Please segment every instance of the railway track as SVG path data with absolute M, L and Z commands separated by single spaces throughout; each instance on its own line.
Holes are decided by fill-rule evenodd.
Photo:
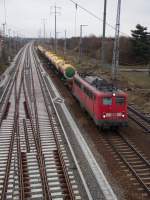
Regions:
M 20 56 L 16 64 L 16 72 L 12 80 L 1 107 L 0 134 L 0 200 L 11 199 L 17 199 L 21 200 L 30 199 L 69 199 L 73 200 L 82 198 L 79 192 L 78 186 L 76 182 L 68 155 L 61 136 L 63 130 L 57 119 L 56 114 L 52 106 L 42 75 L 42 71 L 37 60 L 36 54 L 33 50 L 33 46 L 30 44 L 25 47 Z
M 136 108 L 131 105 L 128 106 L 128 110 L 129 118 L 131 119 L 139 125 L 145 132 L 146 133 L 150 133 L 150 118 L 141 113 L 137 110 L 136 109 Z
M 135 186 L 137 190 L 139 195 L 139 200 L 141 194 L 142 198 L 140 199 L 149 199 L 150 197 L 150 164 L 148 160 L 135 146 L 131 141 L 127 140 L 123 135 L 116 133 L 117 134 L 109 135 L 105 135 L 104 138 L 106 139 L 108 145 L 115 154 L 115 159 L 117 156 L 117 160 L 118 162 L 118 159 L 120 164 L 123 169 L 123 174 L 125 170 L 126 173 L 127 171 L 127 177 L 129 177 Z M 148 128 L 144 128 L 149 125 L 147 123 L 147 125 L 142 122 L 142 118 L 141 113 L 137 112 L 137 110 L 133 111 L 132 112 L 133 108 L 129 107 L 129 115 L 135 120 L 134 112 L 136 116 L 136 119 L 138 115 L 140 117 L 137 119 L 137 123 L 141 123 L 144 129 L 148 132 Z M 144 115 L 143 121 L 147 121 L 148 117 L 147 120 Z M 101 139 L 104 137 L 99 137 Z M 62 90 L 62 89 L 63 88 L 59 89 Z
M 120 133 L 110 133 L 102 137 L 106 140 L 108 145 L 115 154 L 116 155 L 115 157 L 120 164 L 123 170 L 127 172 L 130 179 L 137 188 L 138 191 L 140 191 L 143 199 L 147 198 L 148 200 L 150 197 L 150 163 L 145 157 L 135 146 L 135 145 Z

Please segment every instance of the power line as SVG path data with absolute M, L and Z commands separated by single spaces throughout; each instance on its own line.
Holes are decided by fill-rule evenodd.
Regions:
M 77 3 L 77 2 L 73 0 L 68 0 L 74 4 L 76 5 L 74 6 L 78 6 L 77 7 L 83 10 L 98 20 L 102 22 L 105 21 L 103 19 L 99 17 L 91 11 L 87 9 L 81 5 Z M 116 28 L 112 25 L 110 23 L 106 22 L 106 25 L 110 27 L 111 29 L 116 30 Z M 129 36 L 129 34 L 121 32 L 120 31 L 121 34 Z
M 42 19 L 43 27 L 43 38 L 46 39 L 46 30 L 45 25 L 46 19 L 44 18 Z
M 103 19 L 99 18 L 99 17 L 89 10 L 80 5 L 76 2 L 72 0 L 68 0 L 70 1 L 75 4 L 75 5 L 88 13 L 92 16 L 100 21 L 104 22 L 103 21 Z

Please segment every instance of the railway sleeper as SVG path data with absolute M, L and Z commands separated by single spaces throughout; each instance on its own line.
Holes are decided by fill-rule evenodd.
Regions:
M 24 198 L 27 199 L 31 197 L 30 192 L 31 192 L 30 187 L 29 177 L 27 165 L 27 156 L 25 152 L 21 152 L 21 158 L 22 166 L 23 178 L 24 192 Z
M 9 110 L 11 103 L 9 101 L 6 106 L 5 112 L 4 112 L 2 120 L 6 120 L 9 112 Z

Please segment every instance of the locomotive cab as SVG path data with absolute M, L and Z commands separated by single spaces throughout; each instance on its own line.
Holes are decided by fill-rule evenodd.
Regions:
M 100 99 L 99 112 L 101 113 L 101 117 L 99 114 L 99 119 L 103 125 L 120 126 L 126 126 L 127 124 L 127 95 L 121 91 L 115 91 L 108 95 L 107 93 L 107 95 L 104 93 L 102 94 Z

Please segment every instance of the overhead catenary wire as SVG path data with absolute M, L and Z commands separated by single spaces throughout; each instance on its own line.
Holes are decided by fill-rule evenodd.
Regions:
M 99 17 L 94 13 L 88 9 L 79 4 L 75 1 L 73 0 L 68 0 L 71 2 L 74 4 L 76 4 L 74 5 L 81 9 L 88 13 L 88 14 L 92 16 L 96 19 L 102 22 L 103 24 L 103 19 Z M 109 23 L 107 22 L 106 21 L 106 25 L 110 27 L 111 29 L 116 30 L 116 27 L 115 27 Z M 122 32 L 120 32 L 120 33 L 129 37 L 129 34 Z

